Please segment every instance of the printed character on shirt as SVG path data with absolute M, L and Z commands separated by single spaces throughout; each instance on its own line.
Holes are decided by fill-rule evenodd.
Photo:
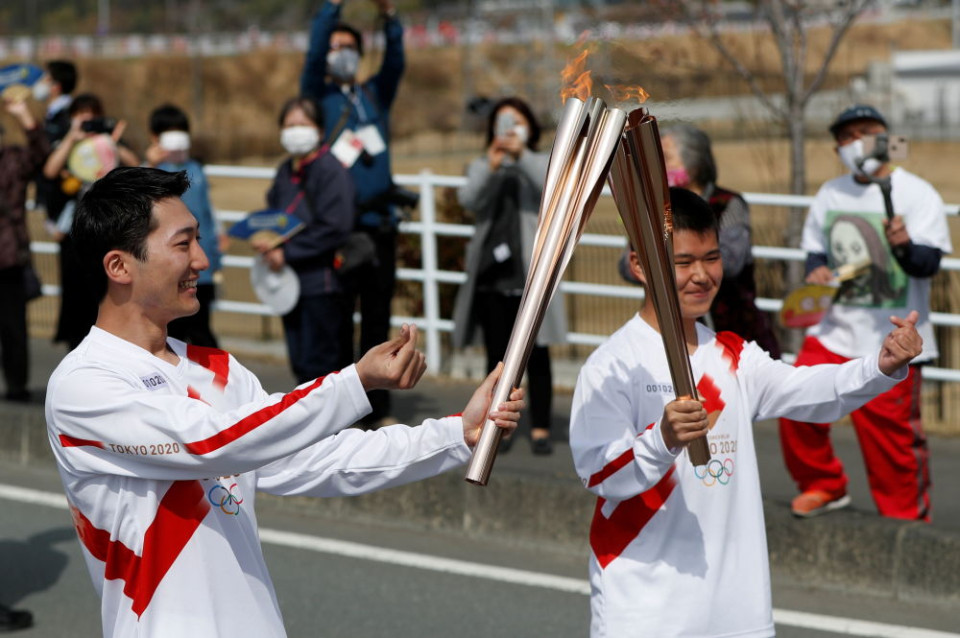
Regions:
M 655 311 L 649 302 L 590 356 L 579 375 L 572 405 L 570 441 L 575 466 L 584 486 L 599 497 L 590 531 L 591 637 L 677 636 L 754 637 L 774 636 L 767 550 L 752 422 L 784 414 L 837 418 L 905 377 L 901 368 L 921 347 L 914 325 L 917 315 L 897 320 L 880 353 L 844 364 L 795 368 L 773 359 L 760 347 L 729 332 L 717 334 L 695 320 L 709 309 L 722 277 L 716 218 L 705 202 L 689 191 L 671 188 L 677 291 L 688 350 L 700 400 L 676 400 Z M 706 436 L 712 459 L 706 466 L 693 467 L 683 449 L 693 440 Z M 645 281 L 635 254 L 630 255 L 635 276 Z

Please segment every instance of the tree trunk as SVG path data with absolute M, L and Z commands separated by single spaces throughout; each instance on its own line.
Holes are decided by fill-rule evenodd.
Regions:
M 805 147 L 805 134 L 806 130 L 803 105 L 791 99 L 788 108 L 789 118 L 787 124 L 790 147 L 790 188 L 792 194 L 802 195 L 806 192 Z M 799 247 L 805 218 L 807 211 L 805 207 L 791 207 L 788 214 L 788 221 L 785 232 L 784 245 L 792 247 Z M 804 277 L 804 263 L 795 261 L 788 261 L 785 265 L 785 279 L 789 290 L 799 287 Z M 781 334 L 781 342 L 787 351 L 798 352 L 803 334 L 796 330 L 788 330 Z

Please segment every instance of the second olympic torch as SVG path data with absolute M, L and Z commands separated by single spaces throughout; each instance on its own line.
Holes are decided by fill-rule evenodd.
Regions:
M 643 107 L 631 112 L 609 175 L 610 186 L 628 236 L 637 253 L 647 281 L 646 292 L 654 306 L 672 377 L 675 393 L 678 398 L 699 398 L 689 358 L 677 293 L 673 256 L 672 216 L 662 148 L 656 119 Z M 687 449 L 692 465 L 706 465 L 711 457 L 706 437 L 691 441 Z
M 565 104 L 550 157 L 541 201 L 534 249 L 518 313 L 504 357 L 504 368 L 493 392 L 492 407 L 506 401 L 512 389 L 519 386 L 532 348 L 547 308 L 557 289 L 562 275 L 599 197 L 626 122 L 625 111 L 606 107 L 603 101 L 593 97 L 585 101 L 570 97 Z M 487 485 L 503 430 L 487 420 L 468 466 L 465 481 L 483 486 Z

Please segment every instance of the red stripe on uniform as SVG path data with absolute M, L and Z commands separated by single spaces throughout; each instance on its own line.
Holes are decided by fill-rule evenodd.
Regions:
M 634 450 L 630 448 L 608 463 L 598 472 L 592 475 L 588 482 L 587 487 L 593 487 L 601 483 L 615 473 L 633 461 L 634 457 Z
M 175 481 L 161 499 L 156 516 L 144 535 L 142 555 L 138 555 L 119 540 L 112 540 L 108 531 L 97 528 L 75 507 L 71 505 L 75 528 L 82 543 L 93 557 L 105 563 L 104 575 L 107 580 L 124 580 L 124 594 L 132 600 L 131 610 L 139 617 L 145 611 L 162 580 L 195 532 L 210 509 L 201 484 L 197 481 Z
M 699 397 L 705 411 L 709 414 L 716 412 L 722 411 L 725 406 L 720 389 L 709 375 L 704 374 L 701 378 L 696 387 Z
M 588 488 L 596 486 L 627 465 L 631 463 L 634 457 L 634 452 L 632 448 L 627 450 L 607 464 L 598 472 L 592 475 L 588 481 L 587 486 Z M 652 423 L 645 428 L 644 432 L 649 430 L 656 424 Z
M 598 498 L 590 531 L 590 545 L 601 567 L 604 568 L 623 553 L 628 545 L 633 541 L 666 501 L 676 486 L 674 475 L 675 465 L 669 470 L 654 487 L 636 496 L 619 503 L 609 518 L 603 515 L 602 509 L 607 500 Z
M 213 383 L 222 390 L 226 385 L 228 381 L 229 371 L 229 354 L 221 349 L 198 346 L 187 344 L 187 358 L 192 361 L 213 372 L 214 376 Z
M 320 377 L 308 386 L 298 389 L 284 395 L 282 399 L 277 403 L 257 411 L 253 413 L 214 435 L 206 439 L 191 443 L 184 443 L 185 448 L 190 454 L 201 455 L 208 454 L 246 435 L 284 411 L 322 384 L 325 377 Z
M 102 449 L 105 447 L 103 443 L 95 440 L 90 440 L 73 437 L 68 435 L 60 434 L 59 436 L 59 440 L 62 447 L 73 447 L 90 446 Z
M 209 405 L 209 403 L 205 401 L 197 390 L 191 386 L 188 385 L 187 392 L 188 398 L 190 398 L 198 400 Z
M 723 351 L 723 356 L 729 361 L 731 372 L 736 372 L 738 368 L 741 354 L 745 343 L 743 338 L 733 332 L 726 331 L 716 334 L 715 338 L 716 342 L 720 345 Z

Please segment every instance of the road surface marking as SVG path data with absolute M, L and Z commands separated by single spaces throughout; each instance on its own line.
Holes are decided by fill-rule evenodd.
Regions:
M 585 580 L 446 558 L 297 533 L 263 528 L 259 530 L 261 542 L 287 547 L 446 573 L 586 595 L 590 593 L 589 583 Z M 773 609 L 775 624 L 865 638 L 960 638 L 960 634 L 788 610 Z M 0 498 L 68 510 L 64 494 L 0 484 Z

